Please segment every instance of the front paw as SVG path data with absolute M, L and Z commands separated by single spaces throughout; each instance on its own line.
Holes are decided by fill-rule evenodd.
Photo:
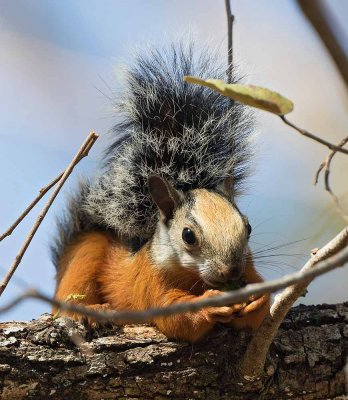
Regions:
M 233 304 L 228 306 L 210 307 L 203 309 L 204 316 L 208 322 L 213 323 L 228 323 L 239 313 L 246 307 L 246 303 L 242 304 Z M 208 298 L 223 294 L 223 292 L 216 290 L 207 290 L 202 296 L 202 298 Z
M 243 305 L 236 304 L 236 305 L 229 306 L 215 307 L 211 307 L 205 310 L 204 311 L 205 317 L 208 322 L 215 323 L 219 322 L 220 323 L 227 323 L 231 322 L 235 315 L 239 313 L 242 309 Z
M 251 302 L 246 305 L 239 313 L 234 316 L 233 320 L 231 320 L 231 325 L 238 329 L 243 329 L 250 328 L 254 330 L 258 329 L 265 317 L 269 315 L 270 307 L 270 294 L 267 293 L 257 298 L 251 297 Z

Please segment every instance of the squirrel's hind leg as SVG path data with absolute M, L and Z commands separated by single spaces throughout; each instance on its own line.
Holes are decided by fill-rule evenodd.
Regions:
M 57 284 L 55 296 L 57 300 L 70 302 L 83 305 L 92 310 L 100 311 L 105 310 L 110 308 L 109 304 L 104 301 L 101 295 L 98 280 L 101 270 L 105 265 L 108 252 L 110 245 L 110 240 L 107 235 L 99 232 L 89 232 L 78 238 L 76 242 L 69 246 L 61 258 L 59 264 L 57 276 Z M 74 312 L 64 311 L 60 311 L 54 306 L 53 313 L 69 317 L 80 322 L 86 322 L 90 325 L 94 325 L 94 319 Z

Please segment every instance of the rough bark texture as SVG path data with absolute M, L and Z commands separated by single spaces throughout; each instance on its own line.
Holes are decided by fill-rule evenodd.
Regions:
M 272 346 L 263 377 L 255 382 L 236 375 L 236 367 L 248 341 L 248 334 L 235 332 L 221 325 L 202 342 L 194 345 L 169 341 L 152 327 L 144 326 L 130 326 L 88 331 L 80 325 L 61 318 L 53 320 L 48 314 L 30 322 L 10 322 L 0 324 L 0 399 L 157 399 L 267 399 L 343 399 L 345 391 L 345 366 L 348 344 L 348 303 L 335 305 L 301 306 L 292 309 L 282 325 L 278 335 Z M 85 340 L 79 347 L 75 346 L 77 334 Z

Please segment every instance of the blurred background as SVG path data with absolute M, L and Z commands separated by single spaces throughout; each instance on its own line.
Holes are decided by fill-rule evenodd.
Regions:
M 57 1 L 35 0 L 2 0 L 0 4 L 0 118 L 1 122 L 0 137 L 0 232 L 4 231 L 47 183 L 66 167 L 90 130 L 94 130 L 102 135 L 88 157 L 80 163 L 49 212 L 1 299 L 2 304 L 32 286 L 52 295 L 55 284 L 55 270 L 50 260 L 49 243 L 54 234 L 55 218 L 62 210 L 66 193 L 74 189 L 74 183 L 79 176 L 93 173 L 111 128 L 117 118 L 112 108 L 120 81 L 120 67 L 132 59 L 133 50 L 144 48 L 149 44 L 160 44 L 191 35 L 200 47 L 211 46 L 220 48 L 221 60 L 226 60 L 227 34 L 224 0 L 174 0 L 170 2 L 155 0 L 63 0 Z M 337 214 L 321 180 L 317 187 L 313 186 L 313 177 L 319 165 L 329 152 L 326 148 L 297 134 L 275 116 L 256 110 L 257 154 L 254 174 L 249 181 L 247 193 L 238 201 L 253 227 L 252 247 L 264 255 L 258 262 L 259 269 L 266 279 L 279 277 L 300 268 L 314 247 L 319 247 L 344 227 L 344 222 Z M 348 118 L 348 101 L 347 88 L 324 46 L 293 0 L 232 0 L 232 11 L 235 16 L 234 33 L 234 58 L 246 82 L 264 86 L 282 93 L 295 103 L 295 111 L 288 116 L 292 122 L 336 144 L 347 134 Z M 341 302 L 347 300 L 348 266 L 332 272 L 316 280 L 309 288 L 309 293 L 300 302 L 308 304 Z M 42 201 L 11 236 L 0 243 L 0 277 L 8 269 L 42 206 Z M 332 163 L 331 186 L 348 211 L 348 156 L 338 154 Z M 0 316 L 0 320 L 28 320 L 50 310 L 48 306 L 37 301 L 28 301 Z M 326 5 L 347 36 L 348 2 L 341 0 L 327 0 Z

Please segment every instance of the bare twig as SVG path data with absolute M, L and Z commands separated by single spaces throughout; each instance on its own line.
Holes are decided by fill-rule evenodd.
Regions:
M 47 185 L 39 190 L 39 194 L 29 205 L 18 218 L 0 237 L 0 242 L 6 237 L 11 235 L 14 230 L 20 223 L 28 214 L 49 190 L 59 182 L 65 172 L 63 171 L 53 180 Z M 89 146 L 85 148 L 84 153 L 80 155 L 79 159 L 77 160 L 76 164 L 82 160 L 82 159 L 88 155 L 90 149 L 95 142 L 90 141 Z
M 334 156 L 337 152 L 336 150 L 333 150 L 325 159 L 320 165 L 316 173 L 314 181 L 315 186 L 318 182 L 319 177 L 321 172 L 324 168 L 325 166 L 325 180 L 326 190 L 330 191 L 329 181 L 330 167 L 331 161 Z M 348 137 L 346 137 L 336 146 L 341 147 L 343 147 L 348 141 Z
M 306 278 L 289 286 L 276 296 L 270 311 L 270 316 L 265 319 L 260 327 L 251 340 L 245 353 L 240 367 L 241 375 L 250 379 L 257 377 L 262 373 L 264 366 L 267 353 L 271 343 L 278 332 L 279 326 L 294 303 L 303 293 L 315 275 L 309 276 L 308 272 L 318 272 L 325 266 L 341 265 L 348 261 L 348 227 L 345 227 L 337 236 L 315 253 L 298 273 Z
M 62 175 L 58 183 L 56 188 L 42 210 L 34 224 L 21 248 L 14 261 L 0 285 L 0 296 L 4 291 L 7 285 L 19 264 L 23 256 L 36 232 L 54 200 L 58 194 L 60 190 L 78 162 L 85 156 L 87 155 L 90 149 L 99 136 L 95 133 L 91 132 L 86 139 L 75 156 L 66 169 Z
M 314 182 L 315 186 L 318 182 L 318 180 L 321 172 L 325 167 L 324 177 L 325 189 L 331 196 L 337 210 L 346 221 L 348 221 L 348 217 L 347 215 L 340 204 L 339 200 L 332 190 L 330 186 L 329 178 L 330 174 L 330 170 L 331 162 L 333 158 L 337 152 L 336 150 L 333 150 L 325 159 L 320 165 L 317 171 L 315 177 Z M 339 147 L 343 147 L 348 141 L 348 137 L 345 137 L 338 145 Z
M 0 242 L 6 238 L 4 237 L 10 236 L 16 228 L 23 220 L 36 205 L 44 196 L 49 190 L 59 182 L 65 172 L 63 171 L 46 186 L 40 189 L 38 195 L 29 205 L 23 212 L 16 220 L 0 237 Z M 79 156 L 81 157 L 77 160 L 76 164 L 82 160 L 82 159 L 88 155 L 89 151 L 92 146 L 94 142 L 91 141 L 89 147 L 86 147 L 85 152 Z
M 340 234 L 308 261 L 301 271 L 287 275 L 281 278 L 261 283 L 249 284 L 244 288 L 229 292 L 226 292 L 220 295 L 192 302 L 177 303 L 164 308 L 154 308 L 143 311 L 96 311 L 77 304 L 59 301 L 43 294 L 35 290 L 30 290 L 16 298 L 6 305 L 0 308 L 0 313 L 6 312 L 26 299 L 33 298 L 43 301 L 57 307 L 63 311 L 69 311 L 90 317 L 98 321 L 144 322 L 149 321 L 156 317 L 165 316 L 192 311 L 196 311 L 208 306 L 222 306 L 230 304 L 243 302 L 249 299 L 253 295 L 260 295 L 267 292 L 272 292 L 293 285 L 291 288 L 300 288 L 300 295 L 312 279 L 348 262 L 348 247 L 342 248 L 348 245 L 348 227 Z M 309 268 L 316 264 L 315 268 Z
M 341 147 L 333 144 L 325 140 L 318 137 L 304 129 L 300 128 L 292 123 L 283 115 L 279 117 L 283 120 L 283 122 L 291 127 L 303 135 L 326 146 L 331 150 L 334 150 L 341 153 L 348 154 L 348 150 Z
M 46 186 L 40 189 L 39 194 L 30 204 L 23 212 L 13 224 L 0 236 L 0 242 L 6 237 L 11 235 L 14 230 L 35 206 L 41 199 L 61 178 L 63 174 L 63 172 L 60 174 L 52 181 Z
M 332 13 L 323 0 L 318 0 L 314 1 L 310 0 L 297 0 L 298 3 L 304 14 L 313 26 L 331 55 L 339 71 L 348 88 L 348 38 L 344 31 L 340 26 Z
M 230 0 L 225 0 L 225 6 L 227 18 L 228 38 L 228 60 L 227 75 L 227 79 L 228 83 L 232 83 L 233 55 L 233 23 L 235 18 L 231 11 L 231 9 Z

